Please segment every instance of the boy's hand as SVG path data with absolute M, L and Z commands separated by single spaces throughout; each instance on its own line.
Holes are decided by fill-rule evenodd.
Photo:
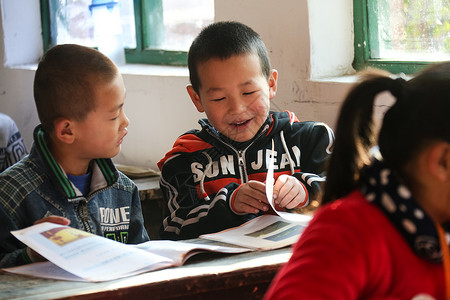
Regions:
M 273 194 L 275 204 L 279 205 L 280 207 L 284 207 L 290 209 L 297 207 L 300 204 L 306 201 L 307 194 L 303 185 L 299 180 L 292 176 L 282 174 L 284 175 L 280 175 L 274 185 Z
M 34 225 L 39 224 L 44 222 L 48 222 L 63 225 L 68 225 L 70 224 L 70 220 L 64 217 L 58 216 L 49 216 L 44 218 L 43 218 L 34 222 Z
M 243 213 L 257 213 L 261 210 L 266 212 L 269 208 L 267 198 L 265 192 L 265 184 L 261 182 L 251 180 L 241 186 L 237 192 L 234 202 L 234 207 L 238 212 Z
M 49 216 L 44 218 L 43 218 L 34 222 L 35 225 L 41 223 L 45 222 L 49 222 L 62 225 L 68 225 L 70 224 L 70 220 L 66 218 L 59 216 Z M 46 261 L 46 259 L 39 254 L 33 250 L 31 248 L 27 247 L 26 251 L 29 257 L 32 262 L 37 262 Z

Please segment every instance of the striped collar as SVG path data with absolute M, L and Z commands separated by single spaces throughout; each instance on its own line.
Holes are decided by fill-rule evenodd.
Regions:
M 53 174 L 68 199 L 73 201 L 79 198 L 84 198 L 82 194 L 67 177 L 66 173 L 55 159 L 49 150 L 46 138 L 46 134 L 43 129 L 41 124 L 34 129 L 34 138 L 36 146 L 48 168 Z M 96 184 L 91 183 L 91 186 L 99 187 L 102 186 L 109 186 L 116 182 L 118 178 L 118 173 L 111 159 L 96 159 L 92 160 L 96 163 L 96 168 L 95 166 L 92 181 L 97 180 Z M 102 175 L 100 179 L 99 176 L 95 176 L 97 167 Z M 99 184 L 98 180 L 104 181 L 104 184 Z

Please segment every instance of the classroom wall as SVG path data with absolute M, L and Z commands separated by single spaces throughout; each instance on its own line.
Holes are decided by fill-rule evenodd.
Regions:
M 291 110 L 302 120 L 315 120 L 325 122 L 334 127 L 336 115 L 341 102 L 354 80 L 352 65 L 353 53 L 352 0 L 284 0 L 280 1 L 262 0 L 215 0 L 215 20 L 235 20 L 243 22 L 254 28 L 263 38 L 269 50 L 273 67 L 279 71 L 279 82 L 277 94 L 272 103 L 272 110 Z M 148 167 L 156 169 L 156 163 L 170 148 L 177 136 L 189 129 L 198 128 L 197 119 L 205 116 L 197 112 L 191 103 L 185 89 L 188 82 L 187 68 L 128 65 L 121 68 L 127 90 L 127 97 L 125 111 L 130 120 L 129 132 L 124 141 L 121 152 L 114 160 L 118 163 Z M 0 7 L 2 19 L 0 34 L 0 60 L 3 62 L 0 67 L 0 111 L 8 114 L 15 119 L 28 147 L 32 147 L 32 129 L 39 123 L 33 100 L 32 86 L 37 61 L 42 54 L 42 42 L 40 38 L 39 0 L 0 0 Z

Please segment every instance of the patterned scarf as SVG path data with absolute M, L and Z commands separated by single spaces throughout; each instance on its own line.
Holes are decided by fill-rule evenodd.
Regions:
M 408 188 L 400 182 L 397 176 L 380 161 L 375 160 L 372 165 L 366 168 L 364 173 L 362 193 L 366 196 L 367 200 L 380 208 L 391 222 L 402 235 L 409 245 L 417 255 L 431 262 L 438 263 L 442 263 L 442 254 L 439 239 L 438 232 L 435 225 L 431 219 L 413 198 Z

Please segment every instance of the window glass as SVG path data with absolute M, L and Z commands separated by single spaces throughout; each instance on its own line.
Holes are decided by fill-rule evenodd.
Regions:
M 450 59 L 450 0 L 368 0 L 368 13 L 370 53 L 370 57 L 374 59 L 386 59 L 404 61 L 437 61 Z
M 43 17 L 44 43 L 46 49 L 56 44 L 73 43 L 97 48 L 119 63 L 125 62 L 125 53 L 127 62 L 136 63 L 146 63 L 186 65 L 186 54 L 192 41 L 203 27 L 213 22 L 214 16 L 214 0 L 73 0 L 41 0 L 41 9 L 45 12 Z M 118 59 L 117 55 L 123 57 Z
M 102 38 L 96 35 L 96 33 L 106 35 L 109 33 L 121 35 L 123 47 L 135 48 L 136 44 L 134 18 L 133 0 L 128 0 L 97 2 L 90 0 L 49 0 L 51 31 L 51 39 L 53 44 L 74 43 L 91 47 L 98 47 L 98 38 Z
M 196 37 L 203 27 L 213 22 L 214 12 L 214 0 L 197 0 L 193 1 L 179 0 L 163 0 L 162 4 L 163 8 L 164 31 L 164 38 L 162 39 L 160 47 L 167 50 L 177 50 L 188 51 L 189 48 L 194 38 Z

